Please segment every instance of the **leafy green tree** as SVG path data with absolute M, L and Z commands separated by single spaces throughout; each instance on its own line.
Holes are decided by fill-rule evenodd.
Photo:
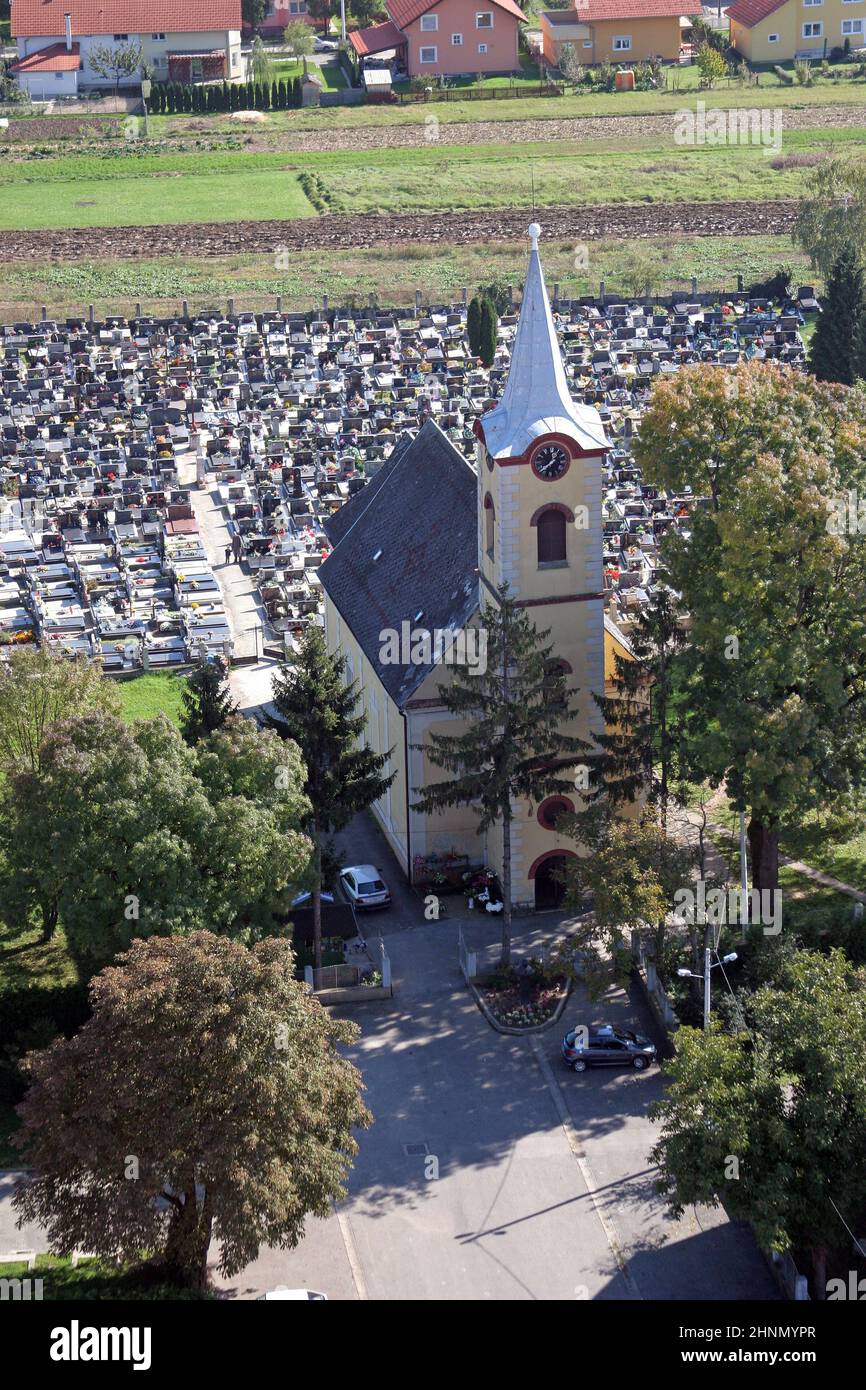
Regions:
M 312 53 L 315 40 L 314 32 L 311 26 L 301 19 L 297 19 L 289 22 L 283 32 L 283 43 L 292 58 L 298 60 Z
M 98 711 L 55 723 L 42 744 L 39 770 L 13 774 L 5 784 L 0 819 L 5 865 L 4 896 L 22 913 L 38 909 L 46 933 L 61 919 L 73 952 L 88 968 L 99 967 L 138 936 L 164 935 L 205 928 L 249 942 L 276 931 L 273 912 L 280 890 L 304 872 L 311 847 L 301 828 L 309 810 L 303 794 L 304 768 L 296 747 L 242 719 L 233 719 L 191 749 L 164 717 L 128 725 Z
M 70 715 L 96 708 L 115 715 L 121 708 L 117 688 L 91 663 L 84 660 L 66 660 L 42 650 L 31 652 L 20 650 L 9 653 L 8 662 L 0 664 L 0 763 L 12 769 L 38 771 L 40 764 L 40 750 L 44 737 L 54 723 Z
M 801 200 L 793 236 L 796 243 L 809 255 L 812 266 L 828 280 L 836 263 L 847 247 L 862 248 L 866 245 L 866 167 L 859 161 L 840 156 L 823 162 L 812 172 L 806 197 Z
M 319 21 L 323 34 L 326 34 L 329 30 L 334 7 L 333 0 L 307 0 L 307 14 L 315 21 Z
M 350 13 L 360 28 L 371 25 L 378 16 L 383 13 L 384 8 L 382 0 L 351 0 Z
M 194 745 L 203 737 L 221 727 L 228 719 L 237 713 L 237 705 L 232 701 L 226 675 L 214 662 L 203 660 L 191 672 L 182 695 L 183 713 L 181 721 L 181 731 L 187 743 Z
M 20 1219 L 42 1225 L 55 1252 L 82 1248 L 109 1259 L 136 1263 L 147 1250 L 164 1276 L 186 1288 L 205 1290 L 210 1242 L 219 1242 L 221 1274 L 236 1275 L 267 1245 L 289 1250 L 299 1244 L 307 1215 L 327 1217 L 345 1192 L 344 1181 L 358 1147 L 352 1131 L 371 1122 L 362 1101 L 360 1073 L 337 1050 L 357 1037 L 356 1025 L 332 1018 L 294 978 L 294 956 L 289 942 L 271 939 L 249 948 L 200 930 L 188 936 L 135 942 L 115 967 L 106 968 L 92 983 L 93 1016 L 71 1040 L 61 1039 L 25 1060 L 32 1086 L 20 1108 L 22 1124 L 17 1140 L 35 1166 L 32 1180 L 20 1186 L 13 1201 Z
M 866 552 L 858 521 L 838 516 L 851 491 L 866 496 L 866 393 L 822 382 L 787 368 L 752 361 L 729 375 L 723 368 L 684 368 L 673 380 L 659 383 L 643 420 L 634 455 L 648 481 L 680 494 L 687 485 L 709 502 L 693 511 L 689 531 L 667 535 L 662 555 L 672 584 L 690 618 L 689 644 L 678 660 L 681 698 L 689 710 L 690 758 L 713 787 L 725 783 L 737 809 L 750 809 L 749 837 L 754 887 L 777 888 L 779 825 L 852 794 L 866 775 L 866 632 L 859 595 L 866 592 Z
M 731 1216 L 752 1222 L 761 1245 L 774 1250 L 804 1250 L 812 1256 L 812 1297 L 825 1298 L 827 1261 L 831 1249 L 851 1248 L 844 1224 L 862 1213 L 866 1198 L 866 1171 L 862 1162 L 866 1133 L 866 1077 L 862 1064 L 866 1040 L 866 976 L 852 967 L 839 950 L 826 955 L 802 951 L 794 953 L 779 984 L 760 988 L 751 999 L 755 1036 L 680 1028 L 675 1059 L 664 1064 L 667 1080 L 664 1098 L 653 1105 L 650 1115 L 661 1124 L 661 1136 L 650 1157 L 660 1170 L 659 1187 L 675 1216 L 691 1203 L 717 1205 L 722 1199 Z
M 494 363 L 497 345 L 498 321 L 496 310 L 491 300 L 485 297 L 481 302 L 479 332 L 479 350 L 478 355 L 483 365 L 489 368 Z
M 345 658 L 328 652 L 322 630 L 312 623 L 307 629 L 294 665 L 283 663 L 273 681 L 273 701 L 278 717 L 269 721 L 271 727 L 298 745 L 307 771 L 304 787 L 310 810 L 303 824 L 314 846 L 310 868 L 312 898 L 315 966 L 321 969 L 321 898 L 324 848 L 327 837 L 346 826 L 354 815 L 368 807 L 385 793 L 396 775 L 383 773 L 391 752 L 380 755 L 361 743 L 367 722 L 364 713 L 355 713 L 361 696 L 356 683 L 345 684 Z
M 255 29 L 262 23 L 268 14 L 269 6 L 269 0 L 242 0 L 241 6 L 243 23 Z
M 140 43 L 134 40 L 120 43 L 102 43 L 89 46 L 87 56 L 89 65 L 97 75 L 113 81 L 115 96 L 117 95 L 119 84 L 123 78 L 133 77 L 141 68 L 143 52 Z
M 538 631 L 525 611 L 501 587 L 482 613 L 481 632 L 487 637 L 484 668 L 453 665 L 450 682 L 439 686 L 439 696 L 447 711 L 462 722 L 461 732 L 450 734 L 431 733 L 429 744 L 419 745 L 430 763 L 454 776 L 414 790 L 419 795 L 414 807 L 430 815 L 449 807 L 470 805 L 477 810 L 479 834 L 497 825 L 502 834 L 502 964 L 510 963 L 512 923 L 512 830 L 516 799 L 540 802 L 553 792 L 574 792 L 574 776 L 565 775 L 579 754 L 589 749 L 585 741 L 566 732 L 564 726 L 576 717 L 575 690 L 568 690 L 547 639 L 550 629 Z
M 708 44 L 703 44 L 698 48 L 695 60 L 700 73 L 701 83 L 704 87 L 711 89 L 716 81 L 727 75 L 728 69 L 726 60 L 718 50 Z

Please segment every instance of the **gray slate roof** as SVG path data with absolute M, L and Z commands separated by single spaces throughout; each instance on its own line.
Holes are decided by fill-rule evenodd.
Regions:
M 374 480 L 357 496 L 367 502 L 318 571 L 320 580 L 398 708 L 403 708 L 433 666 L 382 664 L 379 658 L 385 629 L 400 631 L 402 622 L 432 631 L 462 628 L 478 609 L 477 542 L 477 479 L 471 466 L 432 420 L 428 420 L 385 474 L 374 492 Z

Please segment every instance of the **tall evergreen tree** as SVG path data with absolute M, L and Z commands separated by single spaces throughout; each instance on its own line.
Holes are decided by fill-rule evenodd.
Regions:
M 594 737 L 603 752 L 598 765 L 598 777 L 587 798 L 591 801 L 606 800 L 612 807 L 639 800 L 645 792 L 656 806 L 662 830 L 666 829 L 671 782 L 677 769 L 680 742 L 677 727 L 678 712 L 674 708 L 674 682 L 676 655 L 686 644 L 671 590 L 659 587 L 637 614 L 633 630 L 629 633 L 630 658 L 615 657 L 614 694 L 593 696 L 604 717 L 605 732 Z
M 309 625 L 294 667 L 284 662 L 273 680 L 273 701 L 279 717 L 266 721 L 284 737 L 293 739 L 299 747 L 307 769 L 305 791 L 312 808 L 305 830 L 315 845 L 311 865 L 315 968 L 322 968 L 321 919 L 322 860 L 325 837 L 345 827 L 356 813 L 365 809 L 385 793 L 396 774 L 383 773 L 391 752 L 380 755 L 361 744 L 366 722 L 365 714 L 355 712 L 360 698 L 356 683 L 344 683 L 345 658 L 329 654 L 321 628 Z
M 811 342 L 809 361 L 810 368 L 817 379 L 851 385 L 855 379 L 855 344 L 859 337 L 864 316 L 864 276 L 855 249 L 848 244 L 834 263 L 820 315 Z
M 491 300 L 485 296 L 481 303 L 479 335 L 479 350 L 478 355 L 485 367 L 490 367 L 494 363 L 497 343 L 498 321 L 496 309 Z
M 231 698 L 227 678 L 215 663 L 202 660 L 191 673 L 182 696 L 183 710 L 181 721 L 181 731 L 186 742 L 192 746 L 223 725 L 227 719 L 237 713 L 237 707 Z
M 481 299 L 476 295 L 470 301 L 467 312 L 467 335 L 470 352 L 473 357 L 479 357 L 481 348 Z
M 503 585 L 482 614 L 482 631 L 486 636 L 486 669 L 455 664 L 451 681 L 439 687 L 439 695 L 447 711 L 466 723 L 463 731 L 456 734 L 431 734 L 429 743 L 421 746 L 431 764 L 455 775 L 451 778 L 414 790 L 421 795 L 414 807 L 428 814 L 457 805 L 475 805 L 479 812 L 479 834 L 497 824 L 502 833 L 502 964 L 510 963 L 512 918 L 511 835 L 515 799 L 539 802 L 554 792 L 574 792 L 574 777 L 566 772 L 589 746 L 585 741 L 564 731 L 563 725 L 574 718 L 576 691 L 566 689 L 564 673 L 555 663 L 552 645 L 546 642 L 550 630 L 537 631 L 525 609 L 519 608 Z

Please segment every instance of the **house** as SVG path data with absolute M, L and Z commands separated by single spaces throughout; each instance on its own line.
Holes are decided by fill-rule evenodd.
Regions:
M 582 62 L 588 65 L 606 62 L 631 63 L 657 57 L 674 63 L 679 60 L 683 32 L 690 18 L 702 14 L 701 0 L 575 0 L 571 9 L 542 12 L 540 16 L 543 56 L 550 66 L 559 67 L 562 47 L 568 43 L 575 48 Z
M 151 67 L 156 81 L 230 80 L 243 77 L 241 53 L 241 0 L 12 0 L 11 32 L 17 48 L 17 58 L 11 70 L 33 98 L 73 97 L 86 89 L 113 88 L 115 79 L 97 73 L 89 64 L 88 55 L 93 46 L 118 46 L 131 42 L 140 43 L 143 62 Z M 141 79 L 140 72 L 120 79 L 120 86 L 137 87 Z
M 469 73 L 508 73 L 519 69 L 518 44 L 519 25 L 526 22 L 523 12 L 513 0 L 386 0 L 387 22 L 349 33 L 348 38 L 359 59 L 393 51 L 398 62 L 410 76 L 462 75 Z
M 318 22 L 309 15 L 306 0 L 271 0 L 268 12 L 264 19 L 257 27 L 257 32 L 264 38 L 279 38 L 289 23 L 300 19 L 314 27 L 318 27 Z M 245 39 L 252 32 L 252 26 L 244 24 L 243 31 Z
M 731 43 L 749 63 L 779 63 L 799 58 L 822 59 L 835 48 L 843 49 L 847 38 L 851 49 L 862 48 L 866 42 L 866 0 L 737 0 L 728 9 Z
M 566 732 L 588 740 L 601 726 L 594 695 L 604 692 L 606 635 L 602 567 L 602 462 L 609 445 L 597 409 L 573 402 L 538 258 L 538 228 L 532 225 L 530 259 L 506 383 L 497 404 L 475 420 L 476 455 L 474 468 L 431 418 L 414 436 L 404 434 L 378 475 L 337 513 L 327 531 L 334 548 L 318 572 L 325 595 L 325 629 L 329 649 L 346 657 L 346 681 L 357 681 L 371 748 L 388 756 L 394 781 L 373 809 L 382 831 L 411 880 L 418 860 L 453 850 L 501 872 L 500 835 L 478 836 L 476 812 L 464 805 L 429 816 L 413 808 L 418 789 L 442 777 L 421 748 L 433 733 L 455 730 L 440 694 L 458 663 L 481 669 L 485 614 L 504 583 L 541 630 L 549 629 L 555 665 L 565 671 L 579 707 Z M 554 905 L 562 861 L 575 855 L 574 843 L 556 831 L 557 816 L 579 808 L 580 795 L 547 797 L 540 805 L 515 804 L 512 831 L 514 901 L 538 907 Z

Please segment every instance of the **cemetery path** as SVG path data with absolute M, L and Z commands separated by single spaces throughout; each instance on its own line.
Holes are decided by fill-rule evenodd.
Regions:
M 7 261 L 77 261 L 93 259 L 151 259 L 164 256 L 205 257 L 260 253 L 274 254 L 276 250 L 341 250 L 422 242 L 455 245 L 524 239 L 530 212 L 526 207 L 467 212 L 380 214 L 330 214 L 309 218 L 106 228 L 50 229 L 0 232 L 0 252 Z M 792 231 L 797 213 L 798 201 L 780 199 L 697 203 L 609 204 L 536 208 L 535 217 L 555 231 L 557 237 L 582 241 L 603 238 L 650 238 L 678 236 L 778 236 Z

